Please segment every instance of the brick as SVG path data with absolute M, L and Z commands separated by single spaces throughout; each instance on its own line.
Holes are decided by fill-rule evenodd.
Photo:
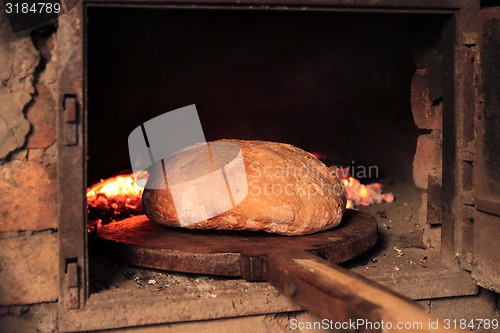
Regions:
M 33 333 L 37 333 L 36 327 L 31 322 L 24 320 L 24 318 L 17 316 L 5 316 L 0 318 L 0 332 L 16 332 Z
M 27 148 L 47 148 L 55 142 L 56 138 L 56 103 L 50 89 L 45 84 L 38 84 L 36 88 L 38 93 L 32 105 L 27 109 L 26 116 L 31 125 L 31 131 L 27 141 Z
M 57 162 L 57 144 L 53 144 L 46 149 L 28 149 L 27 160 L 32 161 L 40 163 L 45 166 L 48 166 Z
M 0 239 L 0 305 L 19 304 L 26 304 L 55 301 L 58 296 L 58 248 L 57 235 L 48 231 L 35 235 L 4 239 Z
M 427 193 L 422 193 L 421 200 L 421 204 L 418 213 L 418 221 L 420 226 L 423 227 L 427 222 L 427 203 L 428 197 Z
M 422 135 L 418 137 L 416 151 L 413 162 L 413 179 L 416 186 L 426 190 L 428 186 L 428 176 L 431 175 L 442 179 L 442 149 L 441 144 L 440 131 L 434 131 L 430 134 Z
M 2 308 L 10 310 L 5 313 L 0 313 L 0 332 L 21 332 L 25 333 L 29 332 L 40 333 L 51 333 L 58 332 L 57 327 L 57 303 L 41 303 L 41 304 L 9 306 Z
M 431 101 L 429 87 L 428 69 L 417 69 L 417 70 L 412 79 L 411 84 L 411 106 L 414 119 L 416 126 L 421 129 L 442 129 L 442 103 L 440 100 L 435 104 Z
M 26 149 L 18 149 L 20 150 L 13 151 L 10 155 L 10 159 L 13 160 L 24 160 L 24 161 L 28 159 L 28 150 Z
M 26 104 L 28 104 L 31 99 L 31 95 L 26 91 L 22 91 L 10 93 L 1 92 L 4 90 L 0 88 L 0 103 L 2 110 L 1 109 L 0 126 L 0 159 L 6 158 L 10 153 L 24 145 L 26 136 L 29 132 L 30 126 L 29 122 L 24 118 L 23 109 Z
M 43 149 L 29 149 L 28 152 L 28 160 L 31 161 L 35 161 L 39 162 L 43 161 L 43 159 L 45 154 L 45 150 Z
M 57 163 L 58 145 L 55 143 L 49 147 L 45 150 L 43 161 L 44 165 L 56 164 Z
M 27 230 L 41 230 L 51 228 L 57 228 L 57 195 L 56 168 L 55 164 L 44 166 L 38 162 L 30 161 L 21 161 L 15 160 L 0 166 L 0 196 L 3 200 L 0 209 L 0 231 Z

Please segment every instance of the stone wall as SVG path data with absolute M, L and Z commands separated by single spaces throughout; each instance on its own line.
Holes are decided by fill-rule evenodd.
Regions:
M 442 90 L 442 56 L 436 51 L 436 45 L 430 44 L 419 45 L 414 52 L 416 70 L 411 82 L 411 106 L 414 120 L 417 127 L 425 133 L 420 135 L 417 140 L 415 156 L 413 162 L 413 179 L 416 186 L 426 191 L 422 195 L 422 202 L 419 214 L 419 225 L 424 227 L 423 244 L 428 247 L 440 248 L 441 238 L 440 217 L 429 215 L 434 212 L 432 199 L 440 200 L 439 195 L 442 177 L 442 123 L 443 113 Z M 429 186 L 429 176 L 435 181 L 434 187 Z
M 57 193 L 56 165 L 57 161 L 56 126 L 57 82 L 56 68 L 57 64 L 53 55 L 55 47 L 54 38 L 55 27 L 49 26 L 30 32 L 12 33 L 7 19 L 2 12 L 0 17 L 0 195 L 2 202 L 0 209 L 0 315 L 21 313 L 50 311 L 52 320 L 41 319 L 41 331 L 55 331 L 56 302 L 58 297 Z M 10 316 L 1 316 L 0 323 L 4 322 Z M 35 307 L 25 306 L 37 303 Z

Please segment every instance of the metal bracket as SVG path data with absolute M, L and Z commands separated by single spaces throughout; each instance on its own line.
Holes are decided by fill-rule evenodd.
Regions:
M 243 254 L 240 261 L 240 265 L 241 273 L 244 278 L 249 281 L 266 281 L 266 276 L 267 272 L 266 270 L 267 264 L 267 260 L 266 256 L 259 255 L 255 256 Z
M 79 267 L 76 259 L 72 259 L 67 261 L 66 266 L 66 272 L 64 278 L 64 283 L 67 290 L 65 297 L 62 301 L 64 305 L 67 309 L 78 309 L 80 306 L 80 290 Z
M 63 118 L 64 122 L 63 129 L 63 138 L 65 146 L 74 146 L 78 144 L 78 104 L 77 100 L 76 95 L 65 94 L 63 100 Z

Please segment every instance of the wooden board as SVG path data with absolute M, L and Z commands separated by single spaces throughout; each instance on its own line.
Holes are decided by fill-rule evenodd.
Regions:
M 98 231 L 97 235 L 108 243 L 119 260 L 136 266 L 182 272 L 234 276 L 242 276 L 249 280 L 264 280 L 263 272 L 257 272 L 259 258 L 278 251 L 299 250 L 310 251 L 331 262 L 338 263 L 346 261 L 364 252 L 377 242 L 377 222 L 372 216 L 357 211 L 347 210 L 341 224 L 333 229 L 309 235 L 291 237 L 261 232 L 194 230 L 167 227 L 150 221 L 145 215 L 133 217 L 119 222 L 106 225 Z M 253 270 L 249 273 L 245 268 Z M 247 267 L 249 264 L 256 267 Z

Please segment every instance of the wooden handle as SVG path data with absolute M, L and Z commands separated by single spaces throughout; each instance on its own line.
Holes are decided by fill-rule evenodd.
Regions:
M 459 332 L 444 329 L 441 321 L 428 314 L 415 304 L 380 285 L 348 270 L 324 260 L 308 252 L 307 251 L 278 252 L 267 255 L 267 279 L 273 286 L 316 315 L 327 320 L 329 327 L 345 330 L 355 328 L 363 332 L 448 332 Z

